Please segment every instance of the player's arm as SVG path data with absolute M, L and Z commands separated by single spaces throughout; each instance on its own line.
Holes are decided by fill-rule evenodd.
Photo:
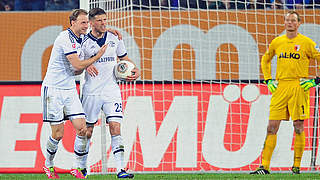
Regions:
M 81 71 L 92 64 L 100 58 L 104 53 L 107 47 L 107 45 L 103 45 L 99 50 L 97 54 L 94 56 L 88 59 L 81 61 L 77 53 L 73 53 L 66 56 L 69 61 L 73 67 L 74 67 L 76 72 L 79 71 Z
M 317 60 L 317 62 L 320 62 L 320 50 L 319 46 L 317 46 L 315 42 L 313 42 L 310 38 L 310 44 L 309 42 L 308 50 L 306 51 L 308 58 L 311 58 Z M 300 86 L 306 91 L 307 91 L 311 88 L 316 86 L 316 85 L 320 84 L 320 78 L 318 77 L 313 78 L 315 79 L 300 79 Z M 319 68 L 320 70 L 320 67 Z
M 126 55 L 126 56 L 119 58 L 121 60 L 119 61 L 124 60 L 125 60 L 130 62 L 134 64 L 135 66 L 136 67 L 132 70 L 133 74 L 134 75 L 128 76 L 127 81 L 131 81 L 135 80 L 140 77 L 140 73 L 141 74 L 139 69 L 133 61 Z
M 273 44 L 271 43 L 268 50 L 267 51 L 263 56 L 261 60 L 261 67 L 264 77 L 265 80 L 272 79 L 271 72 L 271 61 L 274 55 L 275 55 L 275 51 L 273 47 Z
M 264 83 L 268 85 L 267 86 L 270 92 L 272 93 L 276 90 L 278 83 L 277 81 L 272 79 L 271 72 L 271 61 L 273 57 L 275 54 L 274 44 L 272 41 L 271 43 L 268 50 L 267 51 L 263 56 L 261 62 L 261 67 L 264 77 Z

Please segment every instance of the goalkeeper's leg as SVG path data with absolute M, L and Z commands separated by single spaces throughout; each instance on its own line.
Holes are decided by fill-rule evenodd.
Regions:
M 295 133 L 294 150 L 294 163 L 292 168 L 292 172 L 295 174 L 300 174 L 300 167 L 301 161 L 305 146 L 305 140 L 304 125 L 304 121 L 302 120 L 296 120 L 293 122 L 294 126 Z
M 270 163 L 273 152 L 276 145 L 277 139 L 277 134 L 281 121 L 279 120 L 269 120 L 269 122 L 267 130 L 267 134 L 264 145 L 262 153 L 262 163 L 260 167 L 255 171 L 250 174 L 269 174 Z

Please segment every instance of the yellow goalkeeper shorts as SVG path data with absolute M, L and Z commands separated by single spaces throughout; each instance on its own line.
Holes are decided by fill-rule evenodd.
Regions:
M 304 89 L 300 87 L 299 80 L 279 80 L 279 82 L 278 86 L 276 90 L 272 95 L 270 106 L 270 113 L 269 120 L 287 120 L 291 117 L 292 120 L 301 120 L 308 119 L 310 114 L 309 109 L 309 91 L 304 91 Z

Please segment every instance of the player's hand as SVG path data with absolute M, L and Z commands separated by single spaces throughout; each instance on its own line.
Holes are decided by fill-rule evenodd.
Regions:
M 99 50 L 97 54 L 96 55 L 99 59 L 105 52 L 107 48 L 107 44 L 104 44 Z
M 98 71 L 96 67 L 94 65 L 90 65 L 90 66 L 86 68 L 86 70 L 90 76 L 94 77 L 98 75 Z
M 127 76 L 127 81 L 133 81 L 140 77 L 140 73 L 141 74 L 139 69 L 136 67 L 131 71 L 132 73 L 132 75 L 131 76 Z
M 267 86 L 270 92 L 272 93 L 276 91 L 278 85 L 278 81 L 277 80 L 267 79 L 269 80 L 265 80 L 264 83 L 268 85 Z
M 107 31 L 110 32 L 115 35 L 119 37 L 117 38 L 120 40 L 122 40 L 122 35 L 119 31 L 114 29 L 108 28 Z
M 320 78 L 318 77 L 314 78 L 316 79 L 307 79 L 301 78 L 300 81 L 300 86 L 306 91 L 307 91 L 311 88 L 314 87 L 320 83 Z

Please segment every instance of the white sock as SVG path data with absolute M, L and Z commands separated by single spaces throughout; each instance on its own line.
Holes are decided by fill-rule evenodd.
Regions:
M 117 170 L 118 174 L 121 170 L 122 169 L 124 169 L 124 147 L 122 142 L 122 138 L 121 135 L 116 135 L 118 136 L 112 136 L 111 139 L 111 143 L 112 149 L 116 163 Z
M 46 155 L 45 166 L 48 167 L 53 167 L 54 165 L 53 160 L 57 151 L 58 147 L 59 141 L 55 139 L 50 136 L 47 142 L 46 151 Z
M 83 169 L 83 168 L 87 168 L 87 160 L 89 151 L 90 143 L 91 138 L 89 138 L 88 140 L 87 138 L 86 153 L 87 154 L 83 155 L 83 156 L 79 163 L 80 163 L 79 166 L 79 167 Z
M 88 154 L 87 147 L 87 137 L 85 136 L 80 136 L 76 135 L 75 141 L 74 143 L 74 147 L 75 159 L 74 168 L 84 168 L 86 167 L 86 159 Z M 80 167 L 83 166 L 85 167 Z M 85 165 L 83 165 L 84 163 Z

